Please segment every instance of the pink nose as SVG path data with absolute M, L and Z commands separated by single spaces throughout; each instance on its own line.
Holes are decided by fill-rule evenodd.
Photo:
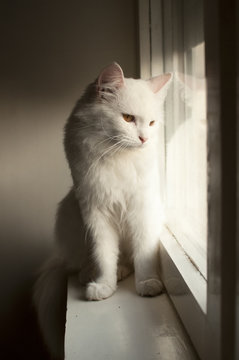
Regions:
M 139 137 L 139 138 L 142 143 L 142 144 L 146 142 L 148 139 L 149 138 L 144 138 L 140 136 Z

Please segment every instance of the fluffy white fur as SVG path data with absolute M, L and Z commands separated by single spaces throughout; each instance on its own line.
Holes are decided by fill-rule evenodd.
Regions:
M 159 236 L 163 215 L 159 192 L 158 151 L 158 140 L 159 124 L 162 120 L 162 106 L 171 77 L 169 73 L 147 81 L 124 78 L 122 70 L 118 64 L 113 63 L 101 72 L 97 80 L 87 88 L 85 93 L 76 106 L 65 127 L 65 149 L 72 175 L 74 185 L 71 191 L 60 204 L 56 224 L 56 235 L 58 242 L 57 256 L 59 267 L 79 272 L 80 281 L 86 285 L 86 299 L 91 300 L 101 300 L 111 296 L 116 289 L 117 281 L 125 277 L 134 269 L 136 289 L 140 296 L 153 296 L 162 292 L 162 284 L 159 278 L 157 257 Z M 37 284 L 36 302 L 40 313 L 47 300 L 41 296 L 42 291 Z M 128 122 L 124 120 L 123 114 L 134 115 L 134 121 Z M 43 288 L 43 280 L 44 273 L 38 283 Z M 49 279 L 48 287 L 55 287 Z M 39 313 L 40 322 L 42 317 Z

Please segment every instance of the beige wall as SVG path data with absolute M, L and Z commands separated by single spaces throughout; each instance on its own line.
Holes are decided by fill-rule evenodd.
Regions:
M 52 233 L 56 206 L 71 185 L 71 181 L 62 146 L 63 126 L 75 102 L 86 85 L 93 80 L 104 66 L 115 60 L 121 64 L 127 76 L 137 76 L 137 13 L 135 0 L 102 0 L 68 1 L 46 0 L 26 1 L 6 1 L 1 11 L 1 34 L 3 41 L 1 46 L 0 115 L 0 156 L 1 160 L 0 193 L 0 217 L 1 227 L 0 272 L 2 300 L 1 313 L 5 316 L 14 309 L 20 298 L 29 287 L 35 269 L 46 255 L 53 241 Z

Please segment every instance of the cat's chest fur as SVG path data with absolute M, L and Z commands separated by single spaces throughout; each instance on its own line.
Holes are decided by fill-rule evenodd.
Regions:
M 130 150 L 120 153 L 115 156 L 100 159 L 98 162 L 92 159 L 92 164 L 86 172 L 85 180 L 82 190 L 82 194 L 86 193 L 91 194 L 90 197 L 95 199 L 100 206 L 111 206 L 115 204 L 122 204 L 123 206 L 134 199 L 135 197 L 144 195 L 146 190 L 150 185 L 149 183 L 155 170 L 153 160 L 149 153 L 150 149 L 143 149 L 140 151 L 134 151 Z

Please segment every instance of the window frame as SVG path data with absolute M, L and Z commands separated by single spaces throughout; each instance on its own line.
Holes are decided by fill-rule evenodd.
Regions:
M 239 47 L 236 43 L 239 31 L 235 21 L 239 19 L 238 9 L 236 1 L 223 2 L 219 0 L 204 1 L 204 23 L 207 90 L 208 154 L 208 249 L 207 253 L 208 273 L 207 281 L 201 277 L 180 246 L 169 229 L 165 228 L 161 236 L 160 253 L 160 262 L 162 277 L 167 291 L 199 355 L 202 360 L 211 360 L 236 359 L 239 352 L 236 342 L 239 332 L 239 306 L 236 302 L 236 294 L 238 299 L 239 285 L 236 292 L 236 279 L 239 284 L 239 262 L 235 255 L 239 253 L 239 242 L 237 237 L 238 225 L 236 220 L 239 197 L 237 186 L 239 186 L 239 171 L 236 165 L 236 153 L 239 140 L 238 125 L 238 110 L 236 106 L 236 98 L 238 91 L 236 58 Z M 139 10 L 139 36 L 140 74 L 141 78 L 147 78 L 163 72 L 163 62 L 162 55 L 163 49 L 161 25 L 159 23 L 163 21 L 163 0 L 138 0 Z M 168 280 L 174 277 L 183 290 L 183 294 L 177 294 Z M 193 285 L 198 291 L 198 286 L 204 289 L 203 301 L 196 299 Z M 194 274 L 192 282 L 188 281 L 187 275 L 190 271 Z M 158 64 L 152 63 L 153 58 L 158 58 Z M 155 53 L 154 43 L 159 44 Z M 230 114 L 230 126 L 226 125 Z M 226 95 L 227 90 L 231 92 L 231 96 Z M 220 31 L 226 27 L 227 31 Z M 205 308 L 205 299 L 207 303 Z
M 208 225 L 208 277 L 207 334 L 207 354 L 213 354 L 215 359 L 238 359 L 236 352 L 236 328 L 239 324 L 236 320 L 236 283 L 239 279 L 236 272 L 238 264 L 237 251 L 239 245 L 237 229 L 237 218 L 239 201 L 238 194 L 237 175 L 238 171 L 237 162 L 237 152 L 239 140 L 237 136 L 238 128 L 238 118 L 237 107 L 238 87 L 237 57 L 239 49 L 238 40 L 238 28 L 236 32 L 236 25 L 239 19 L 238 6 L 236 1 L 225 2 L 217 0 L 211 0 L 210 2 L 204 1 L 205 30 L 207 71 L 208 105 L 208 142 L 209 186 L 208 191 L 210 195 Z M 227 125 L 230 118 L 230 126 Z

